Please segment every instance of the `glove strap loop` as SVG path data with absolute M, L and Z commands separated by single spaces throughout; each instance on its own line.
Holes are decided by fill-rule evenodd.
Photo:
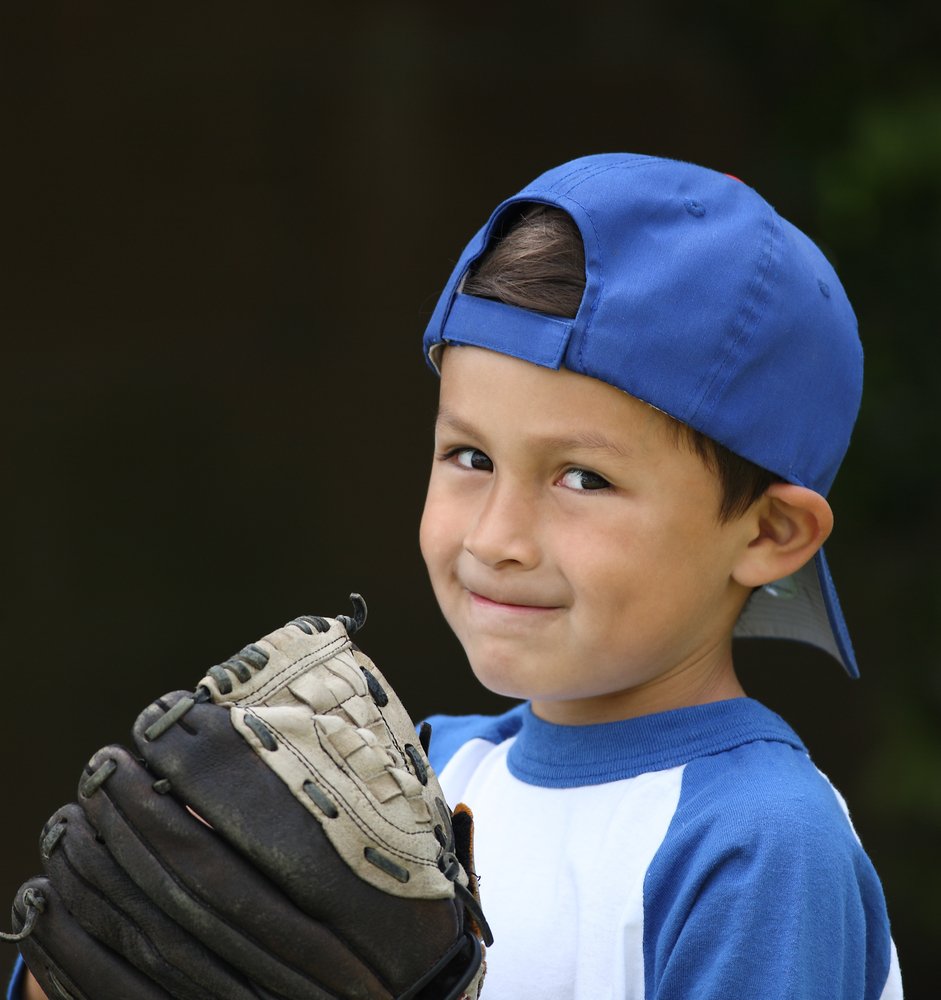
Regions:
M 351 636 L 362 628 L 366 622 L 367 614 L 367 609 L 365 601 L 359 593 L 352 593 L 349 595 L 353 608 L 353 613 L 352 617 L 344 615 L 337 615 L 336 620 L 340 622 L 346 630 L 349 636 Z
M 0 932 L 0 940 L 15 943 L 23 940 L 29 936 L 35 928 L 39 915 L 45 911 L 46 903 L 45 896 L 37 890 L 30 888 L 24 892 L 23 900 L 27 913 L 23 928 L 17 933 L 6 933 Z
M 460 898 L 476 925 L 484 942 L 489 948 L 493 943 L 493 935 L 479 902 L 470 890 L 458 881 L 454 881 L 455 894 Z

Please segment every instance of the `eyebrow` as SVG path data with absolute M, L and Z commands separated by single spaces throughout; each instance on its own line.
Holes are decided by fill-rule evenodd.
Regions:
M 569 435 L 548 435 L 537 438 L 540 444 L 558 450 L 606 451 L 624 458 L 630 458 L 635 454 L 633 450 L 596 431 L 586 430 Z M 478 437 L 480 433 L 475 427 L 442 405 L 437 412 L 437 423 L 445 424 L 453 431 L 473 437 Z

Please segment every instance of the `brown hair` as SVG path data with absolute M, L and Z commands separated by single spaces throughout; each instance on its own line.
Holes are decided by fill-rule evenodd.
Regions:
M 552 315 L 573 318 L 577 312 L 585 287 L 584 247 L 580 232 L 571 217 L 559 208 L 533 203 L 505 224 L 502 232 L 474 266 L 464 282 L 462 292 Z M 714 440 L 671 417 L 677 443 L 681 442 L 695 452 L 720 481 L 721 495 L 718 519 L 723 524 L 744 513 L 780 477 L 739 456 Z

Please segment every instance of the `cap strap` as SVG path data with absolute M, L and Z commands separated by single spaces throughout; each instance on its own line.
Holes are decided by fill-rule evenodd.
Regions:
M 448 343 L 485 348 L 557 370 L 561 365 L 573 326 L 575 321 L 550 316 L 492 300 L 469 295 L 457 294 L 444 325 L 443 340 Z

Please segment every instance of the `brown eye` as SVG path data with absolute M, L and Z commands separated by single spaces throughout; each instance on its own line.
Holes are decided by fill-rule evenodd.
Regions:
M 565 472 L 560 481 L 562 485 L 570 489 L 582 491 L 594 491 L 606 489 L 611 485 L 608 481 L 598 474 L 588 470 L 575 468 Z
M 482 471 L 492 471 L 492 463 L 488 456 L 480 450 L 473 448 L 462 448 L 456 450 L 453 454 L 458 464 L 466 468 Z

